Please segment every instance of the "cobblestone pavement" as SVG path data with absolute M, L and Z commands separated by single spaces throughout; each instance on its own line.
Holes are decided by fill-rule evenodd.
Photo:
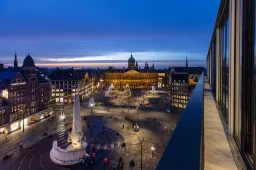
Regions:
M 71 143 L 67 143 L 68 134 L 68 130 L 63 130 L 56 134 L 51 137 L 48 136 L 44 139 L 38 143 L 30 147 L 24 147 L 19 155 L 13 155 L 12 160 L 8 162 L 7 166 L 3 169 L 18 170 L 25 170 L 56 169 L 108 169 L 111 167 L 115 166 L 120 154 L 121 150 L 121 142 L 123 141 L 123 137 L 120 135 L 116 135 L 117 131 L 107 128 L 103 130 L 97 125 L 102 124 L 102 118 L 94 116 L 88 120 L 94 122 L 89 129 L 86 125 L 87 123 L 83 122 L 83 130 L 84 130 L 88 145 L 87 149 L 88 153 L 92 152 L 96 153 L 96 160 L 94 164 L 87 166 L 81 164 L 73 165 L 75 166 L 65 167 L 59 166 L 51 162 L 49 155 L 50 155 L 50 151 L 52 147 L 52 142 L 57 139 L 58 144 L 61 148 L 65 148 Z M 106 166 L 103 161 L 105 157 L 110 157 L 110 163 Z M 92 127 L 93 136 L 91 136 L 90 131 Z
M 149 108 L 139 108 L 138 113 L 135 107 L 126 107 L 117 103 L 117 104 L 111 107 L 109 106 L 97 105 L 93 110 L 92 116 L 88 104 L 88 100 L 81 101 L 81 116 L 87 120 L 83 121 L 83 130 L 87 139 L 88 145 L 87 152 L 95 152 L 97 156 L 96 163 L 92 165 L 87 166 L 80 164 L 69 167 L 65 167 L 56 165 L 51 162 L 49 155 L 53 140 L 58 140 L 58 146 L 65 148 L 68 146 L 67 141 L 67 130 L 71 125 L 67 124 L 62 126 L 58 125 L 58 130 L 52 132 L 52 133 L 56 132 L 51 139 L 47 136 L 41 137 L 38 136 L 30 139 L 31 140 L 24 149 L 20 149 L 16 152 L 13 152 L 11 158 L 6 160 L 0 159 L 0 169 L 17 169 L 21 170 L 60 169 L 112 169 L 116 166 L 118 158 L 122 157 L 124 161 L 124 169 L 131 169 L 129 162 L 133 159 L 135 162 L 135 167 L 132 169 L 140 169 L 140 165 L 141 159 L 143 164 L 143 169 L 151 170 L 155 168 L 163 152 L 180 117 L 180 114 L 170 113 L 165 110 L 168 92 L 164 91 L 158 91 L 154 96 L 147 91 L 143 91 L 138 95 L 132 94 L 137 97 L 129 99 L 133 101 L 143 100 L 143 98 L 147 98 L 151 103 Z M 96 103 L 104 103 L 105 100 L 103 91 L 94 95 Z M 133 132 L 133 126 L 136 121 L 139 124 L 140 128 L 138 132 Z M 138 138 L 146 140 L 142 145 L 143 149 L 142 159 L 140 154 L 141 147 Z M 110 157 L 110 162 L 108 165 L 104 165 L 103 160 L 106 157 Z M 71 109 L 65 111 L 68 119 L 72 113 Z M 152 157 L 152 150 L 150 149 L 153 145 L 155 149 L 153 159 Z M 89 128 L 93 128 L 93 137 L 91 137 Z M 106 126 L 104 132 L 102 132 L 102 125 Z M 121 147 L 121 143 L 126 143 L 126 147 Z M 86 127 L 89 123 L 91 127 Z M 130 103 L 135 105 L 134 101 Z

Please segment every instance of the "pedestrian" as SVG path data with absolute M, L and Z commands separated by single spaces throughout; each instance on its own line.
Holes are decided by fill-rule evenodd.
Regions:
M 124 128 L 124 123 L 122 126 L 123 130 Z

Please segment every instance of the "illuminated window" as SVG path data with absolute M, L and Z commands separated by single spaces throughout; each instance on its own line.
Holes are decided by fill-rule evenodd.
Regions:
M 6 89 L 7 90 L 3 90 L 2 93 L 2 97 L 6 98 L 7 100 L 8 98 L 8 90 Z
M 63 98 L 60 98 L 60 102 L 63 103 Z

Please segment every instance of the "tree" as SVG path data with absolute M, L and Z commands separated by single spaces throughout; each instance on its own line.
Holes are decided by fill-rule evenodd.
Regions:
M 127 98 L 131 97 L 131 92 L 130 88 L 128 84 L 126 84 L 126 86 L 124 88 L 124 97 Z
M 159 152 L 164 151 L 165 147 L 164 145 L 153 143 L 152 139 L 150 135 L 151 134 L 146 134 L 144 133 L 142 137 L 142 134 L 139 136 L 136 135 L 138 139 L 136 142 L 137 143 L 127 143 L 126 141 L 126 146 L 127 148 L 126 153 L 130 155 L 128 156 L 133 156 L 133 158 L 131 162 L 130 163 L 131 168 L 133 163 L 133 165 L 135 165 L 135 161 L 134 161 L 136 157 L 137 157 L 140 164 L 140 169 L 142 170 L 143 168 L 143 157 L 145 157 L 145 155 L 151 155 L 152 151 L 152 146 L 158 150 Z M 159 155 L 155 155 L 154 158 L 160 159 L 161 156 Z

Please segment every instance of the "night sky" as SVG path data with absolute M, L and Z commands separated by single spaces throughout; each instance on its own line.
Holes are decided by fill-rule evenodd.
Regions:
M 208 49 L 219 4 L 219 0 L 0 0 L 0 55 L 1 61 L 4 65 L 12 64 L 15 50 L 17 53 L 20 65 L 28 52 L 34 59 L 37 66 L 81 66 L 90 67 L 114 65 L 118 66 L 127 65 L 126 61 L 132 52 L 136 60 L 140 60 L 141 65 L 143 61 L 159 62 L 154 66 L 161 67 L 177 65 L 178 61 L 185 61 L 186 53 L 190 62 L 190 66 L 202 65 L 206 62 L 197 60 L 205 60 Z M 177 60 L 174 62 L 165 60 Z

